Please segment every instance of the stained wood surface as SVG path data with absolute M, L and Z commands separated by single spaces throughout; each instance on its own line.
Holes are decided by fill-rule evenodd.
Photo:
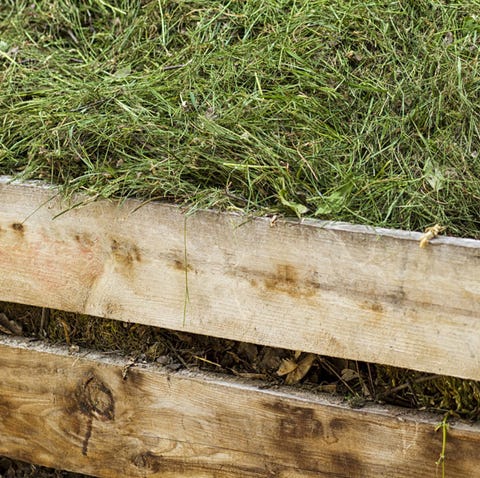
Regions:
M 396 409 L 368 406 L 362 409 L 352 409 L 337 401 L 322 396 L 280 389 L 276 390 L 260 389 L 253 384 L 223 377 L 189 373 L 168 373 L 155 366 L 131 367 L 124 378 L 126 361 L 84 352 L 72 355 L 61 349 L 13 339 L 8 340 L 0 338 L 0 454 L 38 464 L 110 478 L 165 477 L 219 478 L 228 477 L 332 478 L 427 477 L 441 476 L 436 465 L 442 446 L 442 434 L 434 430 L 440 419 Z M 447 477 L 476 477 L 480 466 L 480 426 L 457 423 L 449 427 L 446 454 Z
M 10 184 L 4 178 L 0 189 L 0 300 L 48 307 L 197 333 L 339 357 L 373 362 L 480 380 L 480 241 L 437 237 L 424 250 L 419 247 L 420 234 L 316 221 L 277 221 L 272 225 L 268 218 L 249 220 L 238 215 L 205 211 L 186 217 L 179 207 L 151 202 L 139 208 L 140 202 L 129 200 L 120 203 L 100 201 L 58 215 L 72 204 L 53 198 L 55 191 L 41 186 Z

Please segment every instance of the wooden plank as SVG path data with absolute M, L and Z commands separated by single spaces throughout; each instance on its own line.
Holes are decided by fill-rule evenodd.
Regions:
M 260 477 L 307 478 L 320 477 L 403 478 L 440 476 L 436 465 L 442 446 L 442 434 L 434 429 L 441 418 L 389 407 L 368 406 L 363 409 L 352 409 L 335 399 L 291 389 L 265 390 L 246 382 L 188 372 L 170 374 L 155 366 L 141 366 L 130 369 L 124 380 L 125 360 L 83 352 L 72 356 L 62 349 L 25 341 L 0 339 L 0 455 L 44 465 L 105 477 Z M 464 477 L 476 476 L 480 465 L 480 426 L 457 423 L 449 427 L 446 452 L 447 476 Z
M 3 180 L 0 190 L 0 300 L 24 303 L 232 339 L 480 380 L 480 241 L 444 237 L 435 239 L 424 249 L 419 248 L 420 234 L 314 221 L 278 221 L 272 226 L 268 218 L 247 221 L 240 215 L 202 211 L 187 218 L 178 207 L 154 202 L 139 208 L 140 202 L 128 200 L 121 203 L 98 201 L 55 217 L 69 205 L 53 197 L 54 190 L 39 186 L 8 184 Z

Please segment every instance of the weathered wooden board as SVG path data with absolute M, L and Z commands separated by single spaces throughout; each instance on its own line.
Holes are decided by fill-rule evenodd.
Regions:
M 233 339 L 474 379 L 480 379 L 480 241 L 439 237 L 424 249 L 418 248 L 420 234 L 314 221 L 277 221 L 273 226 L 268 219 L 247 220 L 239 215 L 211 212 L 199 212 L 187 218 L 177 206 L 154 203 L 138 208 L 139 202 L 128 200 L 120 204 L 107 201 L 96 202 L 55 217 L 69 206 L 57 198 L 50 200 L 55 191 L 40 186 L 9 184 L 4 179 L 0 190 L 0 300 L 48 307 Z
M 0 338 L 0 455 L 44 465 L 105 477 L 193 477 L 274 477 L 281 478 L 320 477 L 403 478 L 440 476 L 436 463 L 442 448 L 442 433 L 434 428 L 441 419 L 397 409 L 368 406 L 363 409 L 352 409 L 336 400 L 304 392 L 260 389 L 251 384 L 220 376 L 216 377 L 190 373 L 168 373 L 155 366 L 133 367 L 123 379 L 126 361 L 85 352 L 71 356 L 65 351 L 30 342 Z M 449 428 L 446 452 L 446 475 L 458 478 L 477 476 L 480 465 L 480 426 L 457 423 Z

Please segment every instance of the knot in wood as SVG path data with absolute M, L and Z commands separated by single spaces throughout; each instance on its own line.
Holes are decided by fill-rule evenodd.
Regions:
M 102 420 L 103 421 L 113 420 L 115 413 L 115 402 L 112 391 L 100 380 L 94 376 L 90 376 L 85 382 L 81 383 L 77 392 L 77 399 L 79 408 L 82 413 L 90 417 Z

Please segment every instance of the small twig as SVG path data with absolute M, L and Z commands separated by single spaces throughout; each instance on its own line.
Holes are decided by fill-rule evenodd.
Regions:
M 367 364 L 368 374 L 370 391 L 370 395 L 373 397 L 375 397 L 375 387 L 372 373 L 371 366 L 368 362 Z
M 244 204 L 248 204 L 248 200 L 245 198 L 232 193 L 228 190 L 228 185 L 226 189 L 225 188 L 225 193 L 227 197 L 231 198 Z
M 162 67 L 163 71 L 173 70 L 174 69 L 178 69 L 182 68 L 186 66 L 193 61 L 192 60 L 191 58 L 189 61 L 183 64 L 169 65 Z
M 412 383 L 414 384 L 418 384 L 432 380 L 437 379 L 442 377 L 439 375 L 428 375 L 430 376 L 420 377 L 412 381 L 407 382 L 395 387 L 388 390 L 380 394 L 379 399 L 384 398 L 391 395 L 403 390 L 407 388 L 411 388 Z
M 49 315 L 49 309 L 43 307 L 41 313 L 41 318 L 39 331 L 39 335 L 43 336 L 44 337 L 47 335 L 45 326 L 48 321 Z
M 69 329 L 67 324 L 65 320 L 61 318 L 56 319 L 59 321 L 63 328 L 65 339 L 66 344 L 71 347 L 71 343 Z
M 339 381 L 342 382 L 345 387 L 349 390 L 351 394 L 355 396 L 359 395 L 355 392 L 355 390 L 350 387 L 346 381 L 342 378 L 331 364 L 326 360 L 320 359 L 320 363 L 326 368 L 327 368 L 329 372 L 336 376 Z
M 3 313 L 0 313 L 0 332 L 10 335 L 15 335 L 22 336 L 23 334 L 22 328 L 20 324 L 19 324 L 14 320 L 9 320 L 7 316 Z
M 199 355 L 194 355 L 193 358 L 199 361 L 202 361 L 206 363 L 214 366 L 218 368 L 223 368 L 222 365 L 221 365 L 217 363 L 202 357 L 198 356 Z

